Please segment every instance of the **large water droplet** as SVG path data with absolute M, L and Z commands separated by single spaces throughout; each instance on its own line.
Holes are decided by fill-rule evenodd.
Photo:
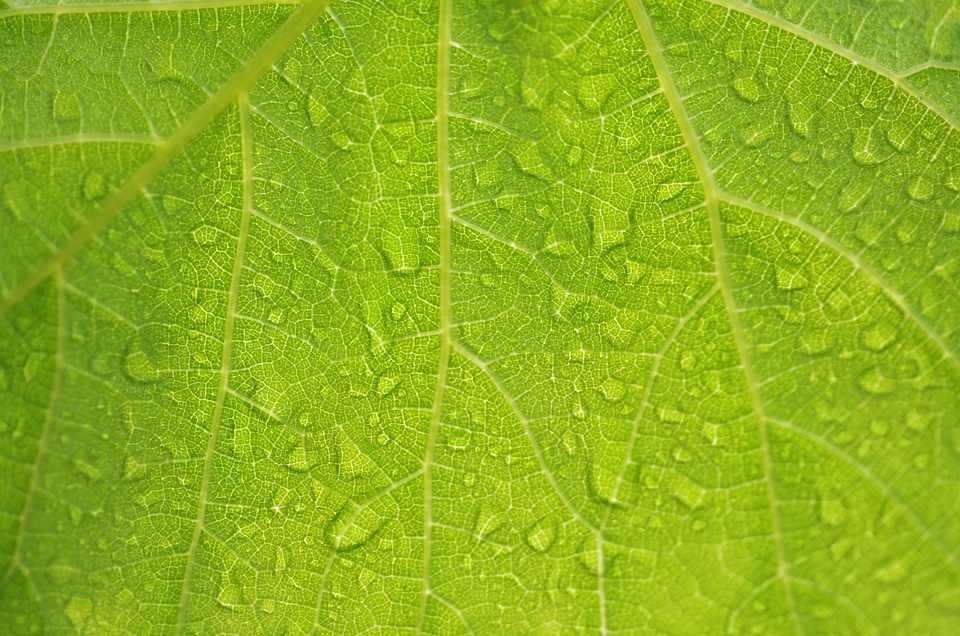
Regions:
M 135 347 L 130 350 L 125 359 L 124 364 L 124 369 L 129 377 L 139 382 L 153 382 L 159 379 L 159 372 L 154 366 L 146 354 L 139 347 Z

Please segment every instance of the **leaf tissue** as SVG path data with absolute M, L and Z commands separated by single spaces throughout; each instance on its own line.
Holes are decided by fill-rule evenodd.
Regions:
M 960 628 L 960 8 L 952 0 L 0 0 L 0 629 L 17 634 L 956 634 Z

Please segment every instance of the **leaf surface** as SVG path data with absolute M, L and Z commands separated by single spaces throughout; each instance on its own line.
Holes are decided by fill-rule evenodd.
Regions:
M 855 2 L 695 0 L 499 2 L 480 0 L 259 2 L 228 0 L 103 3 L 5 2 L 0 23 L 0 619 L 15 633 L 565 634 L 570 633 L 950 634 L 960 629 L 960 42 L 960 11 L 947 1 Z

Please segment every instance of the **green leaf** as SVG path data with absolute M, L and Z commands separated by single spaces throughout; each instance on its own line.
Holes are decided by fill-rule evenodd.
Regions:
M 960 14 L 948 1 L 520 0 L 306 0 L 300 5 L 223 0 L 106 3 L 5 0 L 0 16 L 0 623 L 12 633 L 541 634 L 595 633 L 948 634 L 960 631 Z

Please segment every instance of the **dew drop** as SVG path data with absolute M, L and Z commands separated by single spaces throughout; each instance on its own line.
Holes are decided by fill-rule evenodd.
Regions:
M 139 382 L 156 382 L 159 378 L 159 372 L 153 365 L 146 354 L 138 348 L 133 348 L 127 355 L 124 362 L 124 369 L 129 377 Z
M 796 134 L 802 138 L 806 139 L 810 131 L 810 124 L 813 114 L 809 107 L 801 102 L 790 102 L 788 106 L 788 116 L 791 127 Z
M 377 386 L 377 393 L 382 396 L 385 396 L 391 392 L 398 384 L 398 380 L 395 378 L 387 376 L 383 376 L 379 378 Z
M 655 200 L 659 202 L 664 202 L 669 201 L 679 196 L 686 188 L 685 184 L 668 182 L 669 183 L 661 183 L 658 187 L 655 194 Z
M 571 430 L 567 430 L 561 437 L 561 441 L 565 451 L 568 455 L 572 455 L 576 451 L 577 447 L 576 435 Z
M 892 583 L 897 582 L 903 579 L 907 576 L 909 569 L 903 560 L 896 560 L 883 567 L 876 570 L 874 577 L 879 581 L 885 583 Z
M 697 359 L 695 353 L 691 351 L 684 351 L 680 359 L 680 365 L 683 370 L 687 371 L 691 371 L 696 367 L 697 363 Z
M 388 435 L 385 433 L 381 433 L 377 438 L 378 443 L 380 446 L 384 446 L 388 443 L 390 439 Z
M 623 398 L 626 392 L 626 385 L 623 383 L 613 378 L 608 378 L 600 385 L 599 390 L 606 401 L 617 402 Z
M 525 531 L 524 540 L 530 548 L 536 552 L 541 553 L 546 552 L 554 544 L 557 534 L 557 529 L 555 524 L 545 519 L 540 520 Z
M 80 459 L 74 459 L 73 464 L 76 469 L 92 480 L 98 480 L 101 476 L 100 470 L 95 466 Z
M 922 176 L 920 176 L 911 182 L 908 188 L 908 193 L 911 199 L 920 202 L 925 202 L 930 200 L 934 193 L 934 185 Z
M 92 171 L 87 173 L 84 179 L 82 187 L 83 195 L 86 200 L 91 201 L 98 199 L 106 193 L 106 182 L 103 176 L 97 172 Z
M 234 584 L 228 584 L 221 587 L 217 599 L 218 603 L 226 607 L 233 607 L 240 604 L 241 596 L 241 591 L 240 587 Z
M 298 472 L 303 472 L 309 470 L 310 466 L 307 456 L 304 439 L 300 438 L 290 449 L 287 454 L 285 461 L 286 466 L 292 470 Z
M 734 80 L 733 86 L 738 95 L 747 102 L 754 103 L 758 101 L 760 96 L 758 86 L 752 77 L 744 77 Z
M 668 481 L 670 493 L 674 498 L 690 510 L 697 510 L 703 506 L 706 492 L 701 486 L 691 479 L 684 475 L 678 472 L 672 472 Z
M 350 144 L 350 139 L 346 134 L 341 131 L 336 133 L 332 136 L 332 140 L 333 144 L 342 150 L 347 149 Z
M 870 182 L 866 180 L 855 180 L 846 185 L 840 193 L 838 200 L 838 207 L 841 212 L 848 213 L 854 211 L 866 200 L 871 190 Z
M 853 156 L 856 162 L 864 166 L 873 166 L 879 164 L 879 159 L 876 155 L 876 148 L 871 138 L 870 129 L 859 128 L 854 131 L 854 138 L 851 150 Z
M 875 367 L 861 375 L 858 380 L 859 386 L 865 391 L 873 395 L 883 395 L 892 392 L 893 388 L 893 383 L 883 376 L 879 368 Z
M 328 529 L 327 537 L 330 542 L 340 550 L 347 550 L 359 547 L 368 541 L 384 524 L 384 519 L 371 508 L 367 507 L 360 511 L 350 523 L 352 515 L 340 513 Z
M 480 282 L 483 287 L 488 288 L 493 288 L 497 286 L 497 279 L 494 275 L 490 274 L 482 274 L 480 277 Z
M 196 243 L 201 246 L 207 246 L 215 243 L 217 238 L 218 232 L 217 228 L 207 225 L 202 225 L 192 231 L 192 235 Z
M 821 520 L 826 524 L 830 526 L 838 526 L 844 521 L 847 515 L 846 509 L 841 501 L 836 499 L 824 499 L 820 501 L 819 512 Z
M 881 322 L 875 324 L 866 330 L 863 335 L 863 342 L 866 347 L 873 351 L 881 351 L 885 349 L 893 343 L 897 334 L 897 327 L 887 322 Z
M 692 528 L 695 532 L 699 532 L 703 531 L 706 527 L 706 523 L 704 521 L 697 519 L 692 524 Z
M 273 324 L 279 324 L 282 318 L 283 310 L 279 308 L 273 308 L 270 312 L 268 316 L 268 320 Z
M 475 473 L 465 473 L 462 481 L 465 487 L 470 488 L 474 486 L 476 479 Z
M 89 599 L 78 598 L 74 597 L 67 604 L 64 611 L 69 620 L 78 630 L 87 627 L 87 623 L 93 615 L 93 605 Z
M 777 266 L 775 270 L 776 276 L 776 284 L 779 289 L 788 291 L 801 289 L 807 286 L 809 282 L 805 276 L 799 271 L 793 268 Z

